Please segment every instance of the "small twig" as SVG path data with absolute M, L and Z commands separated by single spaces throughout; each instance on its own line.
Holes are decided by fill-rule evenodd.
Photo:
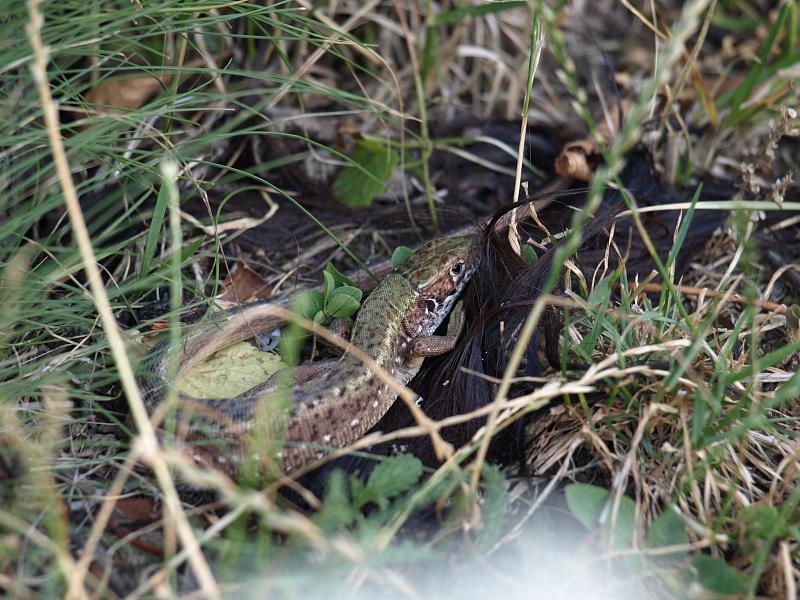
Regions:
M 544 33 L 540 25 L 538 11 L 534 17 L 531 39 L 532 48 L 530 53 L 528 75 L 521 118 L 520 132 L 515 173 L 515 180 L 513 192 L 512 203 L 516 203 L 519 199 L 524 153 L 529 112 L 529 106 L 533 83 L 537 72 L 544 44 Z M 517 226 L 517 210 L 511 210 L 508 234 L 509 243 L 517 255 L 521 255 L 521 251 Z M 534 214 L 533 203 L 530 207 Z
M 787 600 L 797 600 L 798 596 L 797 589 L 797 582 L 794 574 L 795 568 L 793 567 L 789 545 L 787 541 L 782 540 L 779 545 L 779 556 L 781 567 L 783 572 L 786 589 L 786 596 Z
M 690 296 L 699 297 L 703 296 L 713 298 L 720 298 L 724 301 L 729 301 L 737 304 L 746 305 L 752 305 L 762 309 L 780 314 L 786 313 L 787 309 L 786 305 L 767 301 L 760 299 L 755 299 L 751 300 L 734 292 L 729 291 L 721 292 L 705 288 L 677 284 L 673 286 L 679 293 Z M 659 283 L 649 283 L 637 285 L 632 283 L 630 286 L 632 291 L 641 293 L 662 292 L 664 285 Z

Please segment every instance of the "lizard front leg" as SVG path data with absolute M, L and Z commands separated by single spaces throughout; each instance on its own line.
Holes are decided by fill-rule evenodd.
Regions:
M 464 328 L 465 320 L 463 306 L 462 302 L 458 302 L 451 313 L 447 329 L 446 335 L 442 336 L 437 335 L 425 336 L 420 336 L 413 339 L 410 345 L 410 353 L 415 356 L 420 357 L 424 357 L 437 356 L 453 350 Z

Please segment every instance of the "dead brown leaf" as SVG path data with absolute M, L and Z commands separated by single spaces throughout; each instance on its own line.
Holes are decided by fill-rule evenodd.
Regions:
M 222 293 L 218 295 L 217 300 L 221 303 L 231 303 L 238 304 L 266 298 L 270 295 L 270 291 L 266 281 L 257 273 L 246 265 L 236 265 L 222 285 L 223 289 Z
M 161 512 L 152 499 L 141 497 L 124 498 L 117 501 L 108 526 L 108 530 L 119 539 L 127 538 L 131 545 L 156 556 L 163 556 L 163 534 L 160 528 L 146 532 L 142 532 L 138 535 L 132 534 L 161 520 L 162 516 Z
M 597 158 L 595 152 L 595 144 L 588 139 L 566 143 L 555 162 L 555 170 L 557 174 L 563 177 L 569 177 L 588 182 L 592 176 L 593 170 L 597 163 Z
M 160 519 L 162 515 L 160 510 L 155 504 L 153 498 L 141 497 L 133 497 L 131 498 L 124 498 L 117 500 L 115 507 L 115 511 L 119 513 L 119 517 L 141 526 L 148 525 Z
M 124 79 L 120 78 L 102 82 L 90 90 L 86 96 L 87 101 L 96 105 L 98 114 L 117 115 L 140 108 L 166 85 L 169 83 L 170 77 L 166 75 L 162 80 L 152 76 Z
M 601 160 L 595 139 L 590 136 L 585 138 L 565 144 L 555 162 L 555 169 L 557 174 L 563 177 L 570 177 L 586 182 L 590 181 L 594 170 Z M 620 121 L 630 105 L 630 101 L 624 99 L 619 102 L 611 104 L 603 118 L 598 120 L 597 133 L 604 144 L 609 144 L 621 126 Z

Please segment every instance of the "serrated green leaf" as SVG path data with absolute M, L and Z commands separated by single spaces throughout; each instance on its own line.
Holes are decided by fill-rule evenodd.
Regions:
M 334 277 L 335 287 L 347 286 L 351 286 L 356 287 L 353 281 L 345 275 L 340 272 L 332 263 L 328 263 L 325 268 L 323 272 L 328 272 Z
M 313 320 L 316 314 L 320 311 L 324 309 L 324 297 L 322 293 L 316 290 L 312 290 L 300 295 L 295 302 L 294 308 L 296 312 L 308 319 Z
M 366 207 L 370 206 L 374 197 L 384 191 L 386 181 L 391 177 L 392 173 L 399 163 L 399 155 L 390 147 L 376 140 L 362 138 L 357 142 L 352 158 L 353 164 L 343 168 L 336 177 L 332 185 L 334 196 L 346 205 L 352 207 Z
M 357 509 L 359 509 L 372 500 L 368 495 L 367 489 L 361 479 L 355 475 L 350 476 L 350 487 L 353 506 Z
M 322 510 L 314 516 L 313 521 L 324 530 L 328 532 L 334 531 L 352 523 L 359 514 L 353 506 L 347 491 L 347 482 L 344 474 L 340 469 L 336 469 L 328 476 Z
M 478 534 L 477 545 L 483 551 L 489 550 L 497 541 L 501 535 L 508 504 L 508 497 L 506 481 L 501 471 L 493 465 L 485 465 L 482 471 L 482 487 L 484 491 L 483 502 L 481 506 L 481 514 L 483 525 Z
M 326 270 L 322 271 L 323 279 L 323 294 L 326 302 L 330 297 L 334 290 L 336 286 L 335 279 L 332 273 L 331 273 Z
M 708 590 L 719 594 L 728 595 L 738 594 L 744 592 L 745 588 L 742 579 L 741 573 L 737 570 L 731 567 L 723 559 L 707 555 L 701 554 L 693 557 L 691 561 L 692 565 L 697 571 L 697 582 Z
M 359 310 L 360 306 L 359 301 L 347 293 L 340 293 L 337 289 L 329 298 L 325 305 L 325 313 L 331 319 L 343 319 L 351 316 Z
M 521 247 L 521 251 L 522 257 L 525 262 L 530 265 L 536 264 L 539 259 L 535 249 L 530 245 L 526 244 Z
M 418 505 L 423 505 L 441 500 L 454 494 L 459 487 L 469 481 L 469 477 L 462 469 L 453 469 L 448 472 L 446 476 L 436 479 L 435 482 L 428 482 L 420 490 L 420 494 L 418 497 Z
M 392 498 L 411 488 L 419 479 L 422 474 L 422 463 L 417 457 L 402 454 L 388 458 L 375 467 L 367 482 L 367 489 L 377 498 Z
M 645 543 L 648 548 L 654 548 L 671 546 L 686 545 L 690 542 L 685 529 L 683 521 L 677 513 L 671 508 L 668 508 L 654 520 L 649 529 L 646 536 Z M 680 558 L 686 555 L 688 551 L 677 551 L 666 556 L 672 558 Z
M 391 259 L 391 265 L 393 269 L 396 268 L 406 260 L 413 252 L 409 247 L 401 245 L 396 248 L 393 253 Z
M 324 310 L 319 310 L 313 317 L 313 321 L 316 325 L 320 325 L 324 324 L 327 320 L 327 316 Z

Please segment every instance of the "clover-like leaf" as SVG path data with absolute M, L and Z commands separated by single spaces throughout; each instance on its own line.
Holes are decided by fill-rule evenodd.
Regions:
M 363 297 L 363 291 L 356 287 L 348 285 L 344 285 L 336 288 L 333 293 L 332 297 L 336 295 L 343 294 L 347 295 L 353 298 L 356 302 L 360 303 Z
M 309 320 L 313 320 L 316 314 L 320 311 L 324 309 L 324 297 L 322 293 L 313 289 L 301 295 L 296 299 L 295 310 L 300 314 Z
M 323 278 L 323 294 L 326 302 L 330 297 L 336 287 L 335 276 L 330 272 L 326 270 L 322 271 Z
M 349 286 L 354 286 L 354 282 L 349 278 L 338 270 L 332 263 L 328 263 L 323 271 L 329 273 L 333 276 L 335 285 L 336 287 Z
M 325 306 L 325 314 L 332 319 L 341 319 L 349 317 L 356 313 L 360 306 L 360 302 L 346 291 L 342 292 L 341 288 L 334 291 L 328 299 Z
M 609 492 L 605 489 L 600 487 L 587 484 L 569 484 L 565 490 L 565 498 L 568 506 L 573 515 L 588 529 L 592 529 L 596 524 L 607 501 Z
M 401 245 L 396 248 L 393 253 L 391 259 L 391 265 L 393 269 L 396 268 L 406 260 L 413 252 L 409 247 Z

